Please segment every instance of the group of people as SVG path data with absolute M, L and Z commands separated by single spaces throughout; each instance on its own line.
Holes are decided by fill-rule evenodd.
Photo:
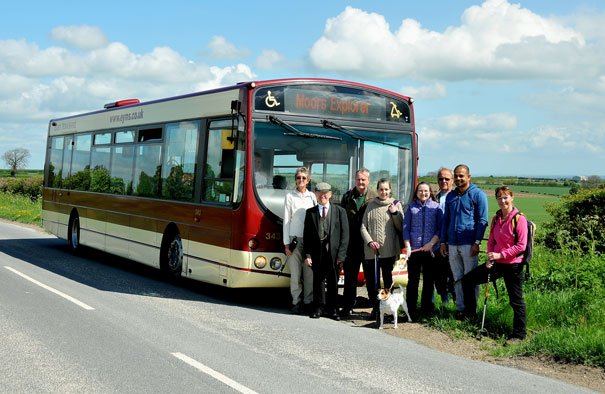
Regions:
M 488 225 L 488 202 L 485 193 L 472 183 L 469 167 L 461 163 L 453 169 L 439 168 L 437 180 L 440 189 L 435 196 L 427 182 L 421 182 L 415 187 L 413 199 L 403 212 L 402 202 L 392 199 L 390 180 L 382 178 L 377 182 L 376 191 L 370 188 L 370 172 L 363 167 L 356 172 L 354 187 L 344 193 L 339 205 L 331 204 L 332 190 L 329 184 L 321 182 L 316 185 L 314 194 L 306 188 L 310 181 L 309 171 L 302 166 L 295 173 L 296 189 L 286 196 L 284 220 L 284 246 L 291 275 L 292 312 L 318 318 L 323 315 L 337 320 L 352 315 L 357 296 L 357 279 L 361 265 L 365 275 L 368 297 L 373 304 L 371 319 L 376 319 L 378 308 L 377 294 L 381 276 L 385 289 L 393 285 L 392 268 L 403 249 L 408 261 L 407 307 L 412 319 L 433 314 L 435 288 L 445 305 L 452 298 L 456 304 L 456 319 L 475 319 L 479 285 L 486 282 L 488 274 L 493 280 L 503 276 L 514 315 L 512 338 L 523 339 L 526 335 L 526 314 L 522 288 L 522 255 L 527 243 L 527 221 L 515 207 L 513 191 L 504 185 L 496 189 L 495 195 L 500 208 L 492 220 L 487 245 L 487 260 L 479 266 L 479 255 L 483 238 Z M 340 309 L 338 305 L 338 278 L 341 268 L 344 272 L 344 286 Z M 419 310 L 417 305 L 421 273 L 422 285 Z M 513 229 L 512 218 L 518 220 Z

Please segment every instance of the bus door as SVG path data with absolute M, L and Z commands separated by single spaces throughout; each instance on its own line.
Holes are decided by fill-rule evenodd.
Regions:
M 244 151 L 240 149 L 238 140 L 234 139 L 237 134 L 232 128 L 235 124 L 230 118 L 210 121 L 207 129 L 205 145 L 203 149 L 202 160 L 201 205 L 196 206 L 194 214 L 195 225 L 191 227 L 190 246 L 192 256 L 204 256 L 200 258 L 190 258 L 188 262 L 188 269 L 192 277 L 202 276 L 206 278 L 219 277 L 221 284 L 227 279 L 227 268 L 231 263 L 231 257 L 234 207 L 241 199 L 243 191 L 243 181 Z

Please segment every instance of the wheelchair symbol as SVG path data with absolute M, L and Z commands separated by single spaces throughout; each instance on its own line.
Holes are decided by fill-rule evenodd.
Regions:
M 397 106 L 394 102 L 390 102 L 391 106 L 392 106 L 390 116 L 393 118 L 400 118 L 402 114 L 402 112 L 398 110 Z
M 280 104 L 272 94 L 271 91 L 268 91 L 267 94 L 265 101 L 266 106 L 270 108 L 275 107 L 280 105 Z

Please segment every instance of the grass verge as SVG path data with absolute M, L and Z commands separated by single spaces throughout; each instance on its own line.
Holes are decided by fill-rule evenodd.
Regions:
M 489 295 L 485 323 L 487 335 L 494 340 L 495 346 L 490 350 L 494 356 L 507 357 L 518 355 L 540 357 L 546 357 L 556 361 L 605 368 L 605 256 L 562 252 L 554 253 L 537 244 L 532 267 L 532 277 L 524 285 L 524 296 L 526 304 L 528 338 L 517 345 L 505 346 L 506 339 L 512 331 L 513 314 L 508 302 L 508 296 L 502 278 L 497 282 L 498 296 L 492 287 Z M 439 305 L 439 297 L 436 297 L 437 306 L 441 308 L 441 314 L 425 321 L 427 325 L 445 332 L 453 338 L 476 335 L 480 326 L 480 321 L 476 324 L 453 320 L 454 307 L 451 303 L 446 306 Z M 481 285 L 479 303 L 482 312 L 484 289 Z
M 16 194 L 4 193 L 0 193 L 0 218 L 23 223 L 41 226 L 41 198 L 34 201 L 28 197 Z

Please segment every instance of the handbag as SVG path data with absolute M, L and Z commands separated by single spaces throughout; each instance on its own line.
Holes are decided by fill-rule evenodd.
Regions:
M 288 247 L 291 252 L 293 252 L 296 248 L 298 244 L 298 241 L 296 236 L 294 236 L 291 242 Z

